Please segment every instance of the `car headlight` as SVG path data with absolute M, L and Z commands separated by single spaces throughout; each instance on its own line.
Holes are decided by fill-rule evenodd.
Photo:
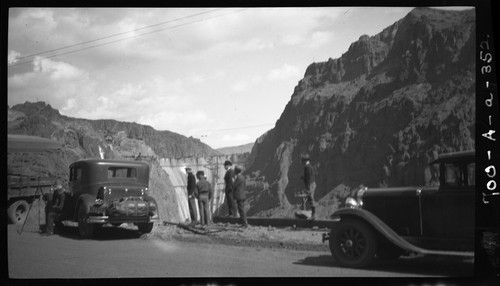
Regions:
M 353 198 L 351 197 L 347 197 L 345 203 L 346 207 L 353 208 L 358 208 L 359 206 L 358 202 Z

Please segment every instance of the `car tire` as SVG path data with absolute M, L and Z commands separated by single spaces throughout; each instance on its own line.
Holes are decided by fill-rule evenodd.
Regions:
M 368 265 L 373 259 L 377 250 L 377 241 L 374 232 L 369 225 L 359 219 L 345 219 L 336 224 L 332 229 L 329 240 L 329 246 L 333 257 L 340 266 L 354 268 L 362 268 Z
M 89 212 L 87 207 L 86 205 L 82 203 L 79 207 L 78 212 L 78 225 L 79 233 L 82 238 L 92 238 L 94 234 L 95 228 L 94 224 L 88 223 L 86 221 Z
M 153 231 L 154 223 L 139 223 L 137 224 L 138 228 L 138 231 L 141 233 L 151 233 L 152 229 Z
M 24 200 L 18 200 L 9 206 L 8 211 L 8 216 L 10 221 L 14 224 L 23 224 L 27 217 L 29 206 L 28 202 Z

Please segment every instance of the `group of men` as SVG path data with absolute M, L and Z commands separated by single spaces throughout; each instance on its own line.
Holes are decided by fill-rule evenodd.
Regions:
M 193 226 L 198 221 L 196 209 L 196 198 L 198 201 L 198 205 L 200 216 L 199 224 L 203 225 L 208 225 L 210 221 L 209 203 L 213 196 L 213 190 L 209 182 L 207 181 L 203 171 L 199 171 L 195 174 L 199 181 L 197 183 L 190 167 L 186 167 L 187 179 L 188 204 L 190 213 L 191 223 Z M 228 217 L 238 217 L 237 213 L 239 213 L 240 220 L 242 227 L 248 227 L 248 223 L 246 217 L 245 205 L 246 197 L 246 178 L 241 174 L 242 169 L 238 167 L 233 168 L 232 164 L 228 159 L 224 163 L 224 167 L 226 171 L 224 178 L 225 184 L 225 192 L 226 200 L 229 211 Z
M 246 194 L 246 180 L 239 167 L 234 167 L 230 161 L 226 160 L 223 165 L 226 170 L 224 178 L 225 186 L 225 194 L 228 211 L 228 217 L 240 218 L 240 222 L 243 227 L 248 227 L 245 208 Z M 196 175 L 198 179 L 197 183 L 190 167 L 185 168 L 188 175 L 187 180 L 188 202 L 190 212 L 191 224 L 196 224 L 197 220 L 196 203 L 195 199 L 198 199 L 198 204 L 200 215 L 200 225 L 208 225 L 210 221 L 209 202 L 213 196 L 213 189 L 206 179 L 203 171 L 198 171 Z M 305 186 L 306 199 L 309 204 L 311 211 L 311 216 L 307 219 L 312 220 L 316 220 L 316 207 L 314 199 L 314 193 L 316 188 L 316 184 L 315 180 L 316 172 L 311 163 L 308 155 L 303 155 L 302 160 L 304 167 L 304 174 L 301 178 L 303 179 Z

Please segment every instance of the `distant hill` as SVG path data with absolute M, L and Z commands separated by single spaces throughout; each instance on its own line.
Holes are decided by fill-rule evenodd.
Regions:
M 225 147 L 216 149 L 216 151 L 220 152 L 221 154 L 228 155 L 237 154 L 250 153 L 254 145 L 254 143 L 250 143 L 246 144 L 237 146 L 229 147 Z

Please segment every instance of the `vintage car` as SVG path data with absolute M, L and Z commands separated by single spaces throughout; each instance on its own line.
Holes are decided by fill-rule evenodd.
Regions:
M 429 186 L 421 187 L 377 188 L 361 188 L 351 197 L 346 198 L 345 206 L 332 214 L 334 222 L 330 233 L 323 234 L 323 241 L 329 240 L 329 246 L 333 257 L 340 266 L 358 268 L 366 267 L 375 257 L 383 259 L 397 258 L 404 254 L 417 253 L 424 254 L 474 256 L 475 196 L 475 151 L 441 154 L 438 159 L 430 163 L 430 169 L 435 171 L 435 175 L 438 181 Z
M 137 225 L 139 232 L 148 233 L 152 231 L 155 222 L 160 221 L 157 203 L 154 198 L 148 195 L 149 175 L 149 166 L 146 162 L 93 159 L 88 159 L 73 162 L 69 168 L 69 190 L 66 194 L 63 210 L 56 222 L 59 226 L 77 222 L 80 235 L 85 238 L 91 238 L 97 228 L 107 224 L 118 226 L 124 223 L 132 223 Z

